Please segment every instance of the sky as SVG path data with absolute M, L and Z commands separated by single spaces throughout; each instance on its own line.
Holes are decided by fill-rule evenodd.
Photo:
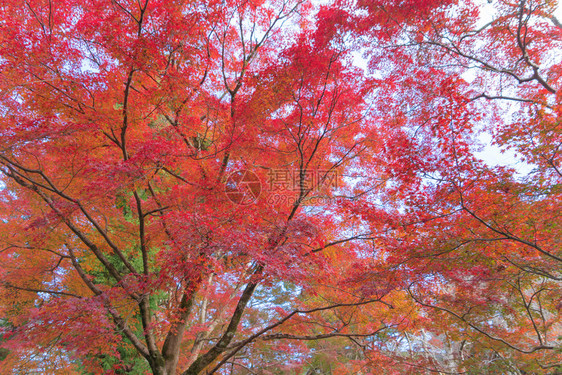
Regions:
M 519 173 L 521 175 L 526 175 L 532 170 L 532 166 L 523 162 L 517 157 L 516 153 L 510 150 L 501 150 L 498 146 L 491 144 L 492 136 L 488 133 L 481 133 L 478 138 L 481 142 L 485 146 L 482 151 L 476 153 L 476 155 L 485 161 L 489 166 L 506 166 L 515 168 Z M 494 9 L 493 4 L 487 3 L 489 4 L 484 3 L 484 9 L 481 13 L 482 16 L 481 25 L 484 25 L 492 19 Z M 557 10 L 554 13 L 555 17 L 562 23 L 562 6 L 558 6 Z M 470 81 L 470 73 L 464 78 Z M 510 114 L 505 115 L 510 117 Z

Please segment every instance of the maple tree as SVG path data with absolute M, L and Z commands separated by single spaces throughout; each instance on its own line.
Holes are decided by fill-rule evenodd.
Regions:
M 560 63 L 556 57 L 562 39 L 562 26 L 554 16 L 555 1 L 504 0 L 487 3 L 432 0 L 333 2 L 322 6 L 299 0 L 203 2 L 197 1 L 35 0 L 0 4 L 0 162 L 2 174 L 0 197 L 0 317 L 3 336 L 0 368 L 13 372 L 201 374 L 206 373 L 484 373 L 556 373 L 560 367 L 560 181 Z M 525 168 L 489 165 L 478 156 L 483 137 L 525 161 Z

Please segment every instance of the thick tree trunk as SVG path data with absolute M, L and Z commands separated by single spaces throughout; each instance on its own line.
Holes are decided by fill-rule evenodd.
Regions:
M 201 356 L 194 362 L 191 365 L 182 375 L 198 375 L 202 370 L 213 362 L 220 354 L 224 352 L 234 337 L 246 306 L 250 299 L 258 283 L 258 280 L 253 280 L 248 283 L 239 300 L 233 315 L 225 332 L 221 338 L 214 347 L 211 348 L 208 352 Z M 254 275 L 260 274 L 264 268 L 260 265 L 254 273 Z

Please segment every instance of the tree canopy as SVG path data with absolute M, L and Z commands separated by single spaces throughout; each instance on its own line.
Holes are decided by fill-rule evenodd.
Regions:
M 159 0 L 7 0 L 0 4 L 0 367 L 1 373 L 106 374 L 556 374 L 562 372 L 562 250 L 561 246 L 562 144 L 562 24 L 554 15 L 558 3 L 550 0 L 339 0 L 319 2 L 300 0 L 239 1 Z

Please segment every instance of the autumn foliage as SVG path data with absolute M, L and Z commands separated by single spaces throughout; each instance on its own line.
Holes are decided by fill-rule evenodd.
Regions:
M 0 8 L 0 372 L 59 374 L 431 374 L 558 374 L 562 369 L 561 281 L 562 115 L 562 23 L 553 15 L 558 3 L 544 0 L 371 0 L 318 2 L 298 0 L 245 1 L 7 0 Z

